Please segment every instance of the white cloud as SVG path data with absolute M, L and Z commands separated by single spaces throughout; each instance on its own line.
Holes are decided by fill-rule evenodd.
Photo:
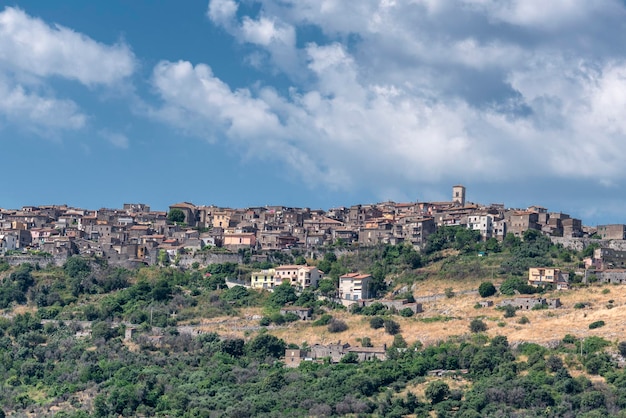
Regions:
M 283 72 L 295 79 L 299 78 L 300 71 L 303 64 L 296 48 L 296 35 L 294 27 L 275 16 L 270 17 L 262 15 L 257 18 L 245 16 L 238 22 L 236 14 L 238 7 L 234 1 L 228 0 L 211 0 L 207 14 L 215 24 L 224 28 L 239 41 L 262 47 L 267 56 L 267 60 L 273 69 Z M 263 56 L 258 53 L 254 53 L 246 60 L 255 67 L 262 68 L 265 60 Z
M 232 25 L 237 13 L 238 7 L 237 3 L 232 0 L 210 0 L 207 13 L 208 16 L 214 23 L 224 27 L 229 27 Z
M 127 136 L 121 133 L 108 131 L 109 130 L 103 130 L 98 133 L 102 138 L 108 141 L 112 145 L 117 148 L 126 149 L 129 147 L 129 140 Z
M 620 4 L 614 0 L 598 0 L 594 1 L 580 0 L 553 0 L 549 1 L 539 0 L 466 0 L 469 4 L 481 7 L 492 19 L 516 25 L 528 27 L 537 27 L 542 29 L 555 30 L 565 25 L 573 25 L 583 23 L 606 11 L 620 11 Z
M 61 100 L 50 97 L 45 97 L 33 92 L 29 91 L 22 85 L 10 85 L 0 76 L 0 113 L 9 120 L 17 123 L 26 129 L 33 130 L 43 135 L 50 134 L 46 130 L 69 129 L 73 130 L 83 128 L 86 123 L 87 117 L 80 111 L 75 103 L 69 100 Z
M 106 85 L 116 83 L 132 74 L 135 66 L 134 56 L 127 46 L 122 44 L 110 46 L 99 43 L 88 37 L 60 25 L 50 26 L 41 20 L 29 16 L 20 9 L 8 7 L 0 14 L 0 67 L 17 72 L 25 72 L 42 77 L 57 76 L 78 81 L 86 85 L 104 84 Z
M 309 182 L 342 189 L 358 186 L 379 190 L 381 196 L 415 183 L 451 181 L 564 178 L 593 179 L 606 185 L 626 174 L 626 123 L 622 117 L 626 110 L 626 48 L 605 42 L 621 34 L 621 17 L 626 15 L 626 6 L 614 1 L 589 2 L 560 0 L 554 2 L 470 0 L 396 0 L 347 2 L 328 0 L 261 0 L 261 10 L 255 15 L 237 17 L 237 2 L 212 0 L 208 11 L 214 23 L 226 28 L 237 40 L 258 48 L 255 53 L 268 53 L 279 70 L 291 76 L 292 86 L 287 95 L 259 83 L 255 88 L 234 90 L 213 75 L 208 65 L 164 62 L 155 68 L 153 81 L 164 104 L 154 113 L 181 129 L 215 140 L 224 136 L 246 152 L 249 158 L 268 158 L 285 163 Z M 324 35 L 303 46 L 296 37 L 300 26 L 316 26 Z M 290 59 L 278 60 L 278 47 L 283 47 Z
M 59 130 L 77 130 L 85 127 L 88 119 L 75 101 L 67 98 L 57 98 L 50 82 L 53 77 L 76 81 L 87 86 L 118 86 L 133 73 L 136 64 L 134 55 L 125 44 L 107 46 L 61 25 L 50 25 L 40 19 L 29 16 L 21 9 L 6 7 L 0 14 L 0 112 L 8 122 L 29 130 L 33 130 L 42 136 L 49 136 Z M 117 143 L 123 145 L 123 141 Z

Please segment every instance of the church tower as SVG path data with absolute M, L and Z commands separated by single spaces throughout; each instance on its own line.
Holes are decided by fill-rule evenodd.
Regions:
M 464 186 L 460 185 L 455 185 L 457 186 L 453 186 L 452 195 L 452 201 L 458 203 L 461 207 L 465 206 L 465 194 L 466 190 Z

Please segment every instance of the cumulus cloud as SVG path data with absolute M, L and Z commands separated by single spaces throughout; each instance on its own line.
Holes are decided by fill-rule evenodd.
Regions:
M 604 185 L 626 174 L 626 124 L 621 116 L 626 110 L 626 47 L 605 40 L 619 38 L 626 7 L 616 0 L 587 1 L 559 0 L 554 2 L 475 0 L 365 0 L 357 2 L 326 0 L 260 0 L 256 14 L 246 15 L 233 0 L 211 0 L 208 14 L 213 23 L 228 30 L 236 39 L 270 55 L 276 68 L 291 78 L 291 87 L 285 95 L 261 82 L 247 89 L 233 90 L 212 73 L 208 64 L 162 62 L 154 71 L 153 82 L 163 103 L 154 113 L 180 128 L 213 139 L 224 137 L 254 157 L 275 159 L 286 164 L 308 181 L 341 189 L 367 185 L 383 194 L 409 184 L 448 181 L 560 178 L 594 179 Z M 300 28 L 315 26 L 321 35 L 305 42 L 296 38 Z M 281 49 L 290 59 L 278 59 Z
M 5 116 L 9 120 L 17 123 L 27 129 L 46 135 L 46 130 L 69 129 L 74 130 L 84 128 L 87 118 L 72 100 L 61 100 L 51 97 L 42 96 L 36 92 L 30 91 L 20 85 L 11 85 L 0 76 L 0 114 Z
M 42 77 L 57 76 L 78 81 L 85 85 L 108 84 L 116 83 L 132 74 L 135 66 L 134 56 L 127 46 L 122 44 L 108 46 L 97 42 L 86 36 L 59 25 L 51 26 L 39 19 L 29 16 L 20 9 L 8 7 L 0 14 L 0 64 L 2 68 L 20 72 L 24 71 Z
M 294 27 L 277 16 L 262 15 L 253 17 L 243 16 L 240 20 L 237 16 L 238 5 L 232 0 L 211 0 L 209 4 L 207 14 L 213 23 L 225 29 L 240 42 L 259 46 L 265 55 L 261 55 L 258 51 L 250 55 L 246 61 L 261 69 L 267 65 L 275 72 L 283 72 L 295 79 L 299 79 L 302 60 L 296 46 L 296 31 Z
M 40 19 L 29 16 L 21 9 L 6 7 L 0 14 L 0 112 L 9 122 L 46 136 L 55 130 L 77 130 L 85 127 L 87 118 L 74 100 L 57 98 L 49 82 L 53 77 L 76 81 L 86 86 L 106 86 L 117 85 L 133 73 L 135 66 L 135 56 L 125 44 L 119 44 L 110 46 L 99 43 L 84 35 L 59 25 L 50 25 Z

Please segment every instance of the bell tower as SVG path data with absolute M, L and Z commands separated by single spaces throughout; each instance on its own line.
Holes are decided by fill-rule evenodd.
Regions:
M 455 185 L 457 186 L 453 186 L 452 193 L 452 201 L 459 204 L 461 206 L 465 206 L 465 196 L 466 190 L 464 186 L 460 185 Z

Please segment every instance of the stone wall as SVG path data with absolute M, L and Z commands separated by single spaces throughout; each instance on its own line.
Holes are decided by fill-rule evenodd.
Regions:
M 596 277 L 600 283 L 605 283 L 618 284 L 622 284 L 626 283 L 626 270 L 606 270 L 604 271 L 599 271 L 595 273 Z
M 189 254 L 183 254 L 179 256 L 178 265 L 183 268 L 190 268 L 194 262 L 198 262 L 200 265 L 219 264 L 228 262 L 235 263 L 242 263 L 243 261 L 242 256 L 236 253 L 200 253 L 195 255 Z
M 586 238 L 574 238 L 554 237 L 550 237 L 552 243 L 557 244 L 562 244 L 566 248 L 581 251 L 590 245 L 594 243 L 599 244 L 600 247 L 605 248 L 609 248 L 615 250 L 622 251 L 626 251 L 626 240 L 606 240 Z
M 13 266 L 17 266 L 24 263 L 28 263 L 34 266 L 38 264 L 42 269 L 50 265 L 62 266 L 67 260 L 67 256 L 63 255 L 55 256 L 51 257 L 51 256 L 22 255 L 12 255 L 10 256 L 5 256 L 5 259 L 9 265 Z

